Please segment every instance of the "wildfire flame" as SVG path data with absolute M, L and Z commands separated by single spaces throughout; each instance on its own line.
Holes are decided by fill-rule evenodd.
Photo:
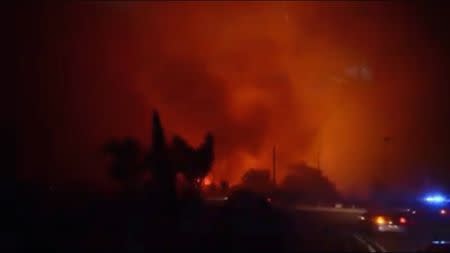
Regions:
M 210 186 L 212 184 L 212 180 L 210 176 L 206 176 L 203 180 L 203 185 L 206 186 Z

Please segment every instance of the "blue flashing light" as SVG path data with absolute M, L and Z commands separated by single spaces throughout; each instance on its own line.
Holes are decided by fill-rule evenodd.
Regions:
M 442 196 L 429 196 L 431 197 L 427 197 L 424 199 L 428 202 L 432 202 L 441 203 L 445 201 L 445 197 L 444 199 Z
M 434 240 L 436 241 L 432 241 L 432 244 L 449 244 L 450 242 L 448 241 L 438 241 Z
M 450 201 L 446 198 L 446 197 L 440 194 L 435 194 L 433 195 L 426 196 L 424 199 L 425 201 L 426 202 L 430 204 L 443 204 Z

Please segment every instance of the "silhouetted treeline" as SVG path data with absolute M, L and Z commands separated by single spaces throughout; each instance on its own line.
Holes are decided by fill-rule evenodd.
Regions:
M 270 170 L 266 169 L 250 169 L 242 176 L 242 180 L 241 181 L 242 187 L 251 190 L 255 192 L 263 193 L 267 193 L 273 190 L 273 183 L 271 179 L 271 175 Z
M 310 203 L 325 202 L 333 202 L 340 199 L 339 194 L 334 184 L 324 175 L 320 169 L 308 166 L 304 162 L 290 167 L 289 172 L 279 186 L 281 193 L 289 199 L 293 201 L 298 201 Z
M 105 152 L 111 155 L 113 159 L 110 168 L 111 176 L 122 184 L 126 192 L 136 191 L 141 186 L 159 196 L 160 201 L 167 201 L 167 205 L 173 203 L 176 199 L 176 174 L 181 173 L 193 188 L 197 188 L 202 179 L 208 174 L 211 169 L 214 159 L 214 153 L 213 148 L 214 142 L 212 134 L 208 133 L 205 137 L 203 142 L 199 147 L 195 148 L 188 144 L 186 140 L 182 137 L 177 135 L 169 143 L 166 139 L 165 132 L 160 119 L 158 112 L 154 111 L 152 117 L 152 124 L 151 145 L 146 150 L 141 146 L 138 141 L 130 137 L 125 138 L 121 140 L 114 139 L 107 142 L 104 148 Z M 146 175 L 151 175 L 147 178 L 146 179 Z
M 271 177 L 270 169 L 250 169 L 243 175 L 240 187 L 256 192 L 263 193 L 275 193 L 276 197 L 289 202 L 305 202 L 309 203 L 318 202 L 333 202 L 339 200 L 340 198 L 335 186 L 327 177 L 325 177 L 320 169 L 314 168 L 303 163 L 288 167 L 288 173 L 279 185 L 274 186 Z

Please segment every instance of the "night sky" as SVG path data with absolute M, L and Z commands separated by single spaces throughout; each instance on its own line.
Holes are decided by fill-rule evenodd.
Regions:
M 449 45 L 448 12 L 443 7 L 383 2 L 343 2 L 317 2 L 259 3 L 206 2 L 188 3 L 164 2 L 77 2 L 49 5 L 9 6 L 3 17 L 7 56 L 13 56 L 8 70 L 15 95 L 4 99 L 4 115 L 16 125 L 19 137 L 20 177 L 35 181 L 63 185 L 77 180 L 106 190 L 111 184 L 107 172 L 105 155 L 101 151 L 101 146 L 108 138 L 134 136 L 146 145 L 150 142 L 150 114 L 153 109 L 158 109 L 169 136 L 175 133 L 185 136 L 191 144 L 198 145 L 207 131 L 211 131 L 216 137 L 216 159 L 211 178 L 238 182 L 243 172 L 250 167 L 270 168 L 272 146 L 277 144 L 279 175 L 283 177 L 288 166 L 304 160 L 314 165 L 320 156 L 321 169 L 345 193 L 365 192 L 377 176 L 389 183 L 411 187 L 446 175 L 450 165 Z

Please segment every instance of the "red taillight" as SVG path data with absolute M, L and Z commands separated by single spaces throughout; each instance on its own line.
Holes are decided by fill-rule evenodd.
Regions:
M 447 213 L 448 212 L 444 209 L 441 209 L 440 212 L 441 215 L 446 215 Z
M 406 219 L 407 218 L 401 217 L 400 217 L 399 221 L 401 224 L 405 224 L 407 222 Z

